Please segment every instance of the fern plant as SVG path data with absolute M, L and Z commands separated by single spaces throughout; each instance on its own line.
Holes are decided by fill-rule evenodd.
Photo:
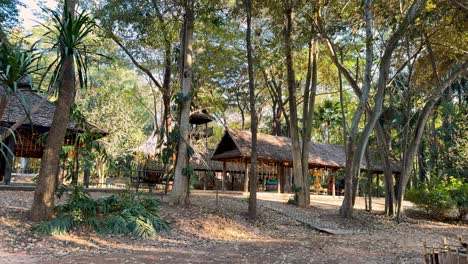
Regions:
M 62 189 L 58 192 L 59 195 L 68 194 L 68 198 L 64 204 L 55 207 L 57 217 L 51 221 L 41 223 L 33 227 L 33 231 L 48 234 L 65 234 L 80 226 L 85 226 L 94 229 L 97 233 L 131 235 L 142 238 L 147 238 L 156 236 L 159 231 L 168 230 L 169 226 L 167 222 L 159 216 L 159 200 L 146 194 L 128 191 L 118 194 L 103 198 L 95 199 L 90 196 L 81 186 L 74 186 L 70 188 Z

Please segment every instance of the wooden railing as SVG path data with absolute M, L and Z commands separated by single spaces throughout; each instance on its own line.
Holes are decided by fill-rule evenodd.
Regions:
M 205 138 L 213 136 L 213 128 L 211 127 L 205 128 L 201 128 L 195 127 L 197 128 L 193 128 L 190 133 L 190 137 L 196 139 Z
M 461 237 L 459 237 L 459 245 L 449 245 L 444 237 L 442 240 L 442 245 L 437 247 L 433 246 L 428 246 L 426 242 L 424 242 L 424 259 L 426 264 L 468 264 L 468 247 L 466 242 L 463 242 Z

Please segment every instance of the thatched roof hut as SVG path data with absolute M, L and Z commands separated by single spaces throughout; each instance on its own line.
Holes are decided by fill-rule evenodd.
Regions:
M 48 100 L 44 100 L 44 98 L 27 88 L 21 88 L 16 91 L 16 93 L 9 96 L 6 108 L 1 120 L 2 125 L 13 124 L 22 119 L 35 105 L 40 105 L 40 109 L 28 117 L 30 118 L 23 125 L 32 125 L 35 127 L 50 128 L 53 118 L 54 113 L 56 108 L 54 104 Z M 80 132 L 84 131 L 87 128 L 93 131 L 102 133 L 103 134 L 107 134 L 95 125 L 87 121 L 84 128 L 78 124 L 70 120 L 68 127 L 68 130 Z M 0 95 L 4 95 L 5 90 L 0 87 Z
M 14 94 L 9 95 L 6 107 L 0 121 L 1 126 L 0 130 L 6 129 L 26 116 L 29 118 L 15 131 L 16 137 L 15 152 L 15 156 L 20 157 L 25 157 L 38 158 L 42 157 L 42 153 L 44 145 L 43 140 L 41 140 L 42 135 L 48 131 L 52 123 L 54 113 L 56 108 L 54 104 L 43 97 L 30 90 L 28 86 L 18 88 Z M 72 143 L 77 133 L 82 132 L 88 129 L 96 133 L 97 137 L 105 136 L 107 133 L 95 125 L 87 122 L 83 125 L 70 121 L 68 125 L 68 131 L 66 139 L 66 143 Z M 29 114 L 34 106 L 40 106 L 38 110 L 32 114 Z M 4 95 L 5 91 L 3 87 L 0 87 L 0 95 Z
M 214 117 L 211 116 L 206 109 L 203 109 L 192 112 L 190 115 L 189 122 L 191 124 L 199 125 L 208 123 L 214 121 Z
M 251 133 L 247 131 L 234 130 L 230 129 L 226 129 L 225 133 L 217 147 L 211 158 L 218 161 L 227 160 L 235 160 L 241 158 L 248 159 L 251 155 Z M 292 153 L 291 138 L 276 136 L 258 133 L 257 146 L 257 157 L 259 161 L 275 162 L 279 162 L 288 167 L 292 166 Z M 345 167 L 346 159 L 345 150 L 343 146 L 331 144 L 327 144 L 315 142 L 310 142 L 311 150 L 309 154 L 309 168 L 322 168 L 339 169 Z M 383 168 L 382 163 L 374 160 L 379 160 L 375 154 L 371 164 L 370 169 L 375 172 L 382 172 Z M 361 164 L 361 169 L 367 169 L 367 161 L 364 159 Z M 397 165 L 393 164 L 393 171 L 398 173 L 400 171 Z

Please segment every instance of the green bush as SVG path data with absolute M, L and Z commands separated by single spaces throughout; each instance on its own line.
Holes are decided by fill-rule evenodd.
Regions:
M 426 211 L 428 213 L 438 218 L 444 218 L 448 216 L 451 211 L 456 210 L 460 219 L 464 217 L 468 212 L 468 183 L 464 183 L 455 178 L 451 177 L 449 181 L 431 185 L 425 185 L 413 190 L 409 190 L 406 194 L 407 199 Z
M 105 198 L 93 199 L 80 185 L 67 190 L 60 189 L 58 194 L 62 196 L 65 191 L 69 195 L 65 204 L 56 206 L 55 209 L 57 217 L 51 221 L 41 223 L 33 227 L 33 231 L 49 234 L 66 234 L 72 229 L 79 226 L 86 226 L 94 229 L 96 232 L 110 234 L 124 234 L 133 235 L 137 237 L 146 238 L 156 236 L 158 231 L 168 230 L 170 226 L 159 215 L 159 200 L 146 194 L 131 192 L 129 191 L 114 195 Z
M 467 216 L 468 212 L 468 183 L 464 183 L 457 188 L 449 191 L 452 198 L 453 199 L 458 210 L 458 215 L 461 220 L 466 214 Z

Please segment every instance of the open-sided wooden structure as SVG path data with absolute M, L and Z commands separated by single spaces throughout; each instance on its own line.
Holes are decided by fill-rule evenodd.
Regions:
M 141 184 L 146 184 L 150 187 L 156 184 L 162 183 L 164 175 L 168 174 L 170 167 L 162 163 L 159 156 L 162 149 L 162 145 L 157 135 L 153 134 L 147 140 L 144 144 L 135 149 L 135 152 L 143 155 L 142 159 L 138 162 L 137 171 L 131 175 L 131 181 L 135 186 L 139 186 Z M 213 135 L 213 129 L 207 125 L 214 120 L 214 119 L 205 109 L 195 111 L 190 114 L 189 121 L 192 127 L 189 134 L 189 138 L 191 142 L 200 140 L 204 140 L 204 151 L 194 158 L 196 159 L 194 171 L 206 173 L 217 172 L 214 166 L 218 165 L 216 163 L 211 161 L 205 153 L 208 151 L 207 146 L 207 139 Z M 172 159 L 175 160 L 175 154 Z
M 257 152 L 259 178 L 262 180 L 264 185 L 267 178 L 276 178 L 278 192 L 284 192 L 286 186 L 291 186 L 292 182 L 290 176 L 292 164 L 292 150 L 291 141 L 289 138 L 258 133 Z M 243 131 L 230 129 L 226 129 L 225 133 L 213 154 L 211 158 L 214 160 L 223 162 L 224 166 L 229 163 L 240 163 L 245 166 L 244 177 L 244 191 L 248 191 L 248 177 L 245 177 L 248 173 L 249 164 L 251 153 L 251 133 L 247 131 Z M 318 183 L 318 176 L 324 170 L 333 171 L 339 169 L 344 168 L 346 161 L 345 150 L 343 146 L 338 145 L 310 142 L 311 146 L 311 150 L 309 154 L 309 167 L 312 173 L 316 178 L 316 189 L 321 187 Z M 369 168 L 373 173 L 380 173 L 384 171 L 381 162 L 375 162 L 379 159 L 375 157 L 369 167 L 365 158 L 361 164 L 361 169 L 366 170 Z M 400 173 L 397 165 L 393 164 L 393 172 Z
M 4 180 L 7 185 L 11 177 L 11 168 L 13 157 L 37 158 L 41 158 L 43 153 L 46 136 L 51 126 L 55 109 L 55 105 L 41 96 L 32 91 L 28 85 L 19 87 L 15 93 L 9 95 L 6 107 L 0 121 L 0 133 L 4 131 L 20 120 L 27 116 L 28 118 L 24 124 L 14 131 L 14 135 L 7 138 L 4 143 L 13 152 L 5 151 L 8 157 L 0 156 L 0 180 Z M 77 134 L 83 132 L 88 129 L 95 133 L 97 138 L 108 134 L 91 123 L 80 124 L 70 121 L 68 127 L 65 143 L 66 145 L 74 144 Z M 40 106 L 38 110 L 32 114 L 28 114 L 34 106 Z M 4 88 L 0 86 L 0 94 L 5 94 Z

